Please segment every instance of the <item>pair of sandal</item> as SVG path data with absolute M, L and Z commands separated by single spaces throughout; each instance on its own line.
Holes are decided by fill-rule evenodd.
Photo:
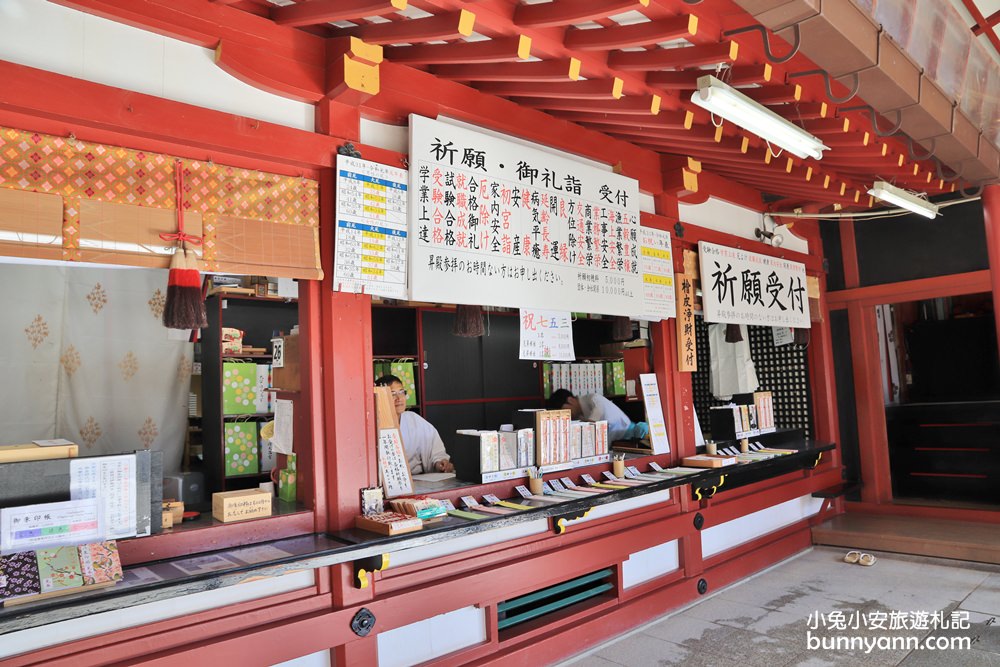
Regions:
M 849 551 L 844 557 L 844 562 L 851 564 L 858 564 L 864 566 L 871 566 L 876 563 L 877 559 L 874 555 L 857 551 Z

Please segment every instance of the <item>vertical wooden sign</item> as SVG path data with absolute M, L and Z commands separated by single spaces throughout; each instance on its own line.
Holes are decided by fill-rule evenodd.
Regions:
M 677 315 L 676 324 L 677 328 L 678 362 L 678 369 L 682 372 L 692 372 L 697 370 L 697 352 L 695 332 L 694 309 L 695 292 L 693 274 L 686 273 L 676 277 L 675 281 L 677 292 Z

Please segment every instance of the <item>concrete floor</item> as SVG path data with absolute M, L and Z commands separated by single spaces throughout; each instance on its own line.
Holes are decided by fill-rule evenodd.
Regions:
M 963 667 L 1000 666 L 1000 566 L 881 553 L 872 568 L 842 562 L 846 549 L 816 547 L 739 583 L 563 663 L 564 667 L 636 667 L 672 665 L 723 667 L 843 666 Z M 831 644 L 837 637 L 886 642 L 885 637 L 967 637 L 973 640 L 970 649 L 933 650 L 886 646 L 866 652 L 862 649 L 810 650 L 806 642 L 810 615 L 842 612 L 845 620 L 861 628 L 844 630 L 822 625 L 811 631 L 815 643 L 824 639 Z M 913 612 L 945 612 L 946 619 L 953 610 L 968 611 L 969 629 L 906 629 L 888 630 L 865 627 L 867 623 L 895 611 L 905 612 L 905 622 L 909 623 Z

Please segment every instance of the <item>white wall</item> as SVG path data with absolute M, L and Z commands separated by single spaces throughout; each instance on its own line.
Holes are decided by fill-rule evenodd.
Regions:
M 389 568 L 427 560 L 529 536 L 547 532 L 549 528 L 548 518 L 521 523 L 498 529 L 479 532 L 453 539 L 443 539 L 438 542 L 389 554 Z
M 632 554 L 622 563 L 623 587 L 626 589 L 665 574 L 679 569 L 679 540 L 673 540 Z
M 0 0 L 0 59 L 94 82 L 309 131 L 314 130 L 314 107 L 309 104 L 287 99 L 259 90 L 227 74 L 215 64 L 213 51 L 41 0 Z
M 575 525 L 618 514 L 636 509 L 669 501 L 671 494 L 671 490 L 667 489 L 619 501 L 605 504 L 593 508 L 585 518 L 571 520 L 567 522 L 567 526 Z
M 249 582 L 223 588 L 86 616 L 76 619 L 54 623 L 3 635 L 0 641 L 0 659 L 39 649 L 57 644 L 177 617 L 313 586 L 315 582 L 313 569 L 277 577 Z
M 764 224 L 767 231 L 775 231 L 775 226 L 769 217 L 764 223 L 764 216 L 760 213 L 719 199 L 709 198 L 706 202 L 694 205 L 682 203 L 679 206 L 679 217 L 681 222 L 731 234 L 738 237 L 757 241 L 753 231 Z M 789 229 L 778 228 L 776 232 L 781 234 L 783 241 L 781 247 L 805 254 L 809 251 L 808 242 L 794 235 Z
M 484 643 L 487 637 L 485 609 L 469 606 L 378 634 L 377 638 L 379 667 L 406 667 L 427 661 L 470 646 Z
M 702 556 L 706 558 L 747 542 L 816 514 L 822 504 L 822 500 L 806 495 L 706 529 L 702 531 Z
M 330 651 L 323 651 L 311 654 L 273 665 L 271 667 L 331 667 L 331 655 Z

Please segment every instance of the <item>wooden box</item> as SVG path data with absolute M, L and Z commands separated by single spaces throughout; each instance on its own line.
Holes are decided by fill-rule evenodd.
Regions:
M 248 489 L 213 493 L 212 498 L 212 515 L 217 521 L 228 522 L 271 516 L 272 510 L 272 493 L 261 489 Z
M 360 515 L 356 517 L 355 524 L 356 528 L 386 535 L 395 535 L 423 529 L 423 523 L 420 519 L 406 515 L 392 512 L 384 512 L 370 517 Z
M 287 391 L 299 391 L 301 383 L 300 374 L 300 362 L 299 335 L 290 335 L 282 337 L 283 347 L 281 354 L 281 367 L 276 364 L 272 366 L 272 386 L 276 389 Z
M 75 444 L 42 446 L 33 443 L 0 446 L 0 463 L 4 463 L 45 460 L 67 458 L 74 458 L 78 456 L 79 447 Z

